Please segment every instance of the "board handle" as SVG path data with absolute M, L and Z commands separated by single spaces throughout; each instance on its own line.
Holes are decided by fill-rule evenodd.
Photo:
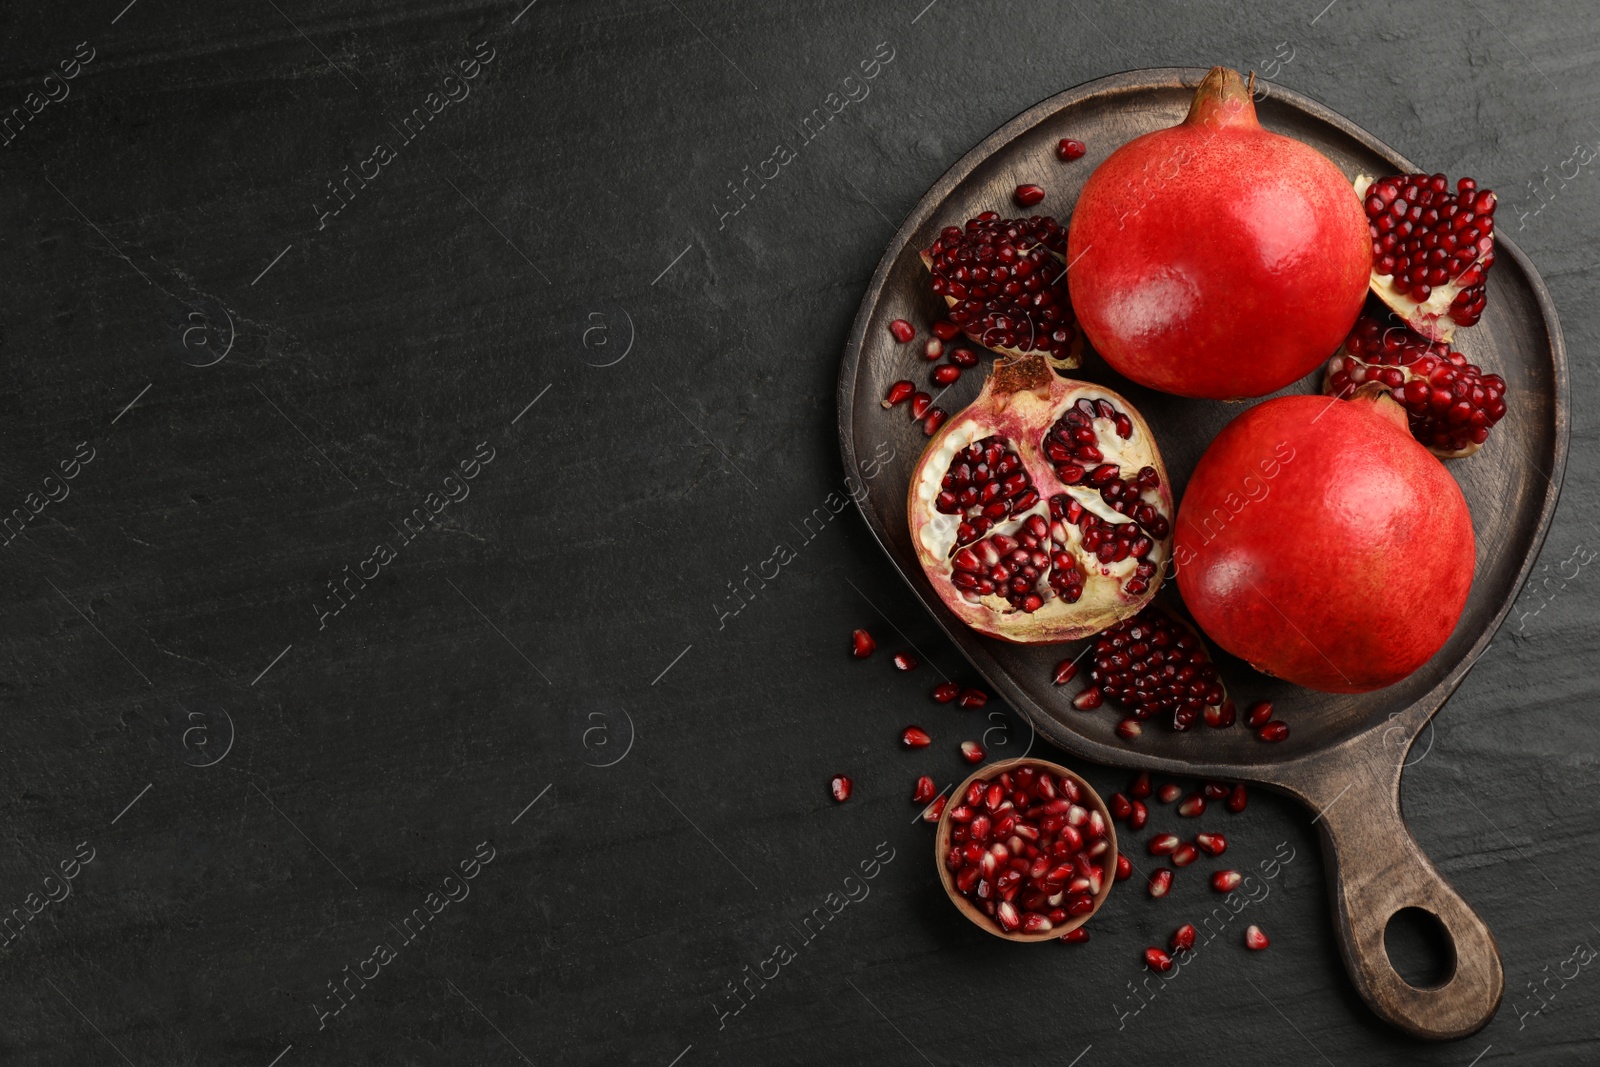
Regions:
M 1377 1015 L 1414 1036 L 1440 1040 L 1466 1037 L 1483 1028 L 1494 1016 L 1504 993 L 1504 976 L 1498 948 L 1490 929 L 1431 863 L 1407 829 L 1400 809 L 1399 784 L 1405 756 L 1421 722 L 1409 729 L 1397 722 L 1388 729 L 1375 729 L 1336 750 L 1338 758 L 1331 767 L 1325 758 L 1281 782 L 1312 807 L 1322 840 L 1341 955 L 1358 992 Z M 1453 958 L 1444 981 L 1423 989 L 1408 984 L 1392 966 L 1385 944 L 1385 933 L 1392 916 L 1409 906 L 1434 916 L 1444 930 Z

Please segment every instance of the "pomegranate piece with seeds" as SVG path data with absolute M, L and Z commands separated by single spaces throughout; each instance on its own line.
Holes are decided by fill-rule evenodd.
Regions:
M 976 401 L 948 422 L 924 453 L 911 480 L 908 507 L 913 542 L 929 579 L 952 612 L 980 633 L 1023 644 L 1053 643 L 1087 636 L 1138 612 L 1153 594 L 1168 557 L 1173 507 L 1168 480 L 1150 428 L 1125 399 L 1101 387 L 1057 377 L 1041 357 L 1034 355 L 996 364 Z
M 834 801 L 842 803 L 850 798 L 853 787 L 853 781 L 846 775 L 836 775 L 831 779 L 830 786 Z
M 1226 700 L 1226 691 L 1204 644 L 1192 628 L 1159 606 L 1151 604 L 1134 616 L 1108 628 L 1096 638 L 1084 690 L 1120 703 L 1132 713 L 1133 719 L 1142 722 L 1159 715 L 1176 730 L 1187 730 L 1203 718 L 1219 711 Z M 1182 792 L 1176 785 L 1163 788 L 1162 802 L 1171 802 Z
M 1494 192 L 1479 188 L 1473 178 L 1461 178 L 1453 191 L 1445 174 L 1408 174 L 1377 178 L 1361 175 L 1354 182 L 1356 193 L 1362 200 L 1372 240 L 1373 264 L 1369 288 L 1411 328 L 1430 340 L 1450 340 L 1457 326 L 1472 326 L 1479 321 L 1486 303 L 1486 277 L 1494 262 Z
M 851 638 L 852 642 L 851 650 L 853 658 L 867 658 L 876 650 L 876 644 L 869 632 L 864 629 L 857 629 L 852 632 Z
M 1108 822 L 1098 809 L 1088 810 L 1071 798 L 1084 795 L 1076 781 L 1048 767 L 1026 762 L 987 779 L 974 779 L 957 799 L 966 802 L 948 812 L 950 830 L 948 847 L 941 842 L 941 858 L 947 886 L 974 904 L 1004 932 L 1039 936 L 1091 913 L 1106 887 L 1111 839 Z
M 1066 233 L 1055 219 L 1040 215 L 1008 220 L 991 211 L 982 213 L 961 227 L 947 226 L 921 257 L 932 276 L 932 290 L 949 304 L 949 318 L 974 341 L 1002 354 L 1042 353 L 1060 370 L 1078 367 L 1083 346 L 1067 294 L 1065 257 Z
M 1460 458 L 1474 454 L 1506 412 L 1504 379 L 1496 374 L 1486 374 L 1443 341 L 1430 342 L 1390 316 L 1363 315 L 1325 370 L 1323 392 L 1348 400 L 1361 388 L 1382 388 L 1405 409 L 1411 435 L 1441 459 Z

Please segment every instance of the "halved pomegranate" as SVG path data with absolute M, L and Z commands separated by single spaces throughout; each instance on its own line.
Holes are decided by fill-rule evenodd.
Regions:
M 1474 179 L 1462 177 L 1453 192 L 1445 175 L 1408 174 L 1375 179 L 1361 174 L 1353 184 L 1363 203 L 1373 243 L 1374 262 L 1369 287 L 1414 330 L 1431 340 L 1450 340 L 1456 327 L 1477 324 L 1486 304 L 1485 280 L 1495 258 L 1493 215 L 1497 199 L 1492 191 L 1478 188 Z
M 1504 380 L 1498 374 L 1486 374 L 1443 341 L 1430 342 L 1390 316 L 1364 315 L 1326 368 L 1323 392 L 1348 400 L 1363 383 L 1376 380 L 1389 388 L 1391 396 L 1406 409 L 1411 435 L 1443 459 L 1470 456 L 1485 442 L 1491 429 L 1506 413 Z
M 1088 636 L 1138 612 L 1154 594 L 1170 554 L 1172 494 L 1154 437 L 1139 413 L 1121 396 L 1098 385 L 1058 377 L 1042 355 L 1033 353 L 995 364 L 979 396 L 932 439 L 910 480 L 908 511 L 913 543 L 929 579 L 945 603 L 964 622 L 983 634 L 1022 644 L 1052 643 Z
M 1002 354 L 1043 353 L 1057 369 L 1075 369 L 1081 361 L 1082 342 L 1068 297 L 1065 264 L 1066 232 L 1053 217 L 1036 215 L 1029 218 L 1007 219 L 990 210 L 966 222 L 965 227 L 948 226 L 920 257 L 932 275 L 932 290 L 945 299 L 950 308 L 948 317 L 974 341 Z

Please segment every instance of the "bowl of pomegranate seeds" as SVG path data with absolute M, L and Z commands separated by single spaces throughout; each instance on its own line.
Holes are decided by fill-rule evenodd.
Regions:
M 1084 925 L 1104 903 L 1115 880 L 1117 845 L 1111 817 L 1102 799 L 1087 782 L 1067 768 L 1040 759 L 1024 758 L 993 763 L 980 769 L 955 790 L 940 819 L 934 852 L 941 880 L 952 901 L 967 918 L 991 934 L 1013 941 L 1042 941 L 1060 937 Z

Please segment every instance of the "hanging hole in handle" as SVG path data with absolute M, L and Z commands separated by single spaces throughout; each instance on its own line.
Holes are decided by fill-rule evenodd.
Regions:
M 1384 943 L 1391 966 L 1408 985 L 1419 990 L 1437 989 L 1447 984 L 1454 976 L 1457 959 L 1453 940 L 1437 916 L 1421 907 L 1409 906 L 1396 911 L 1390 918 L 1385 928 Z

